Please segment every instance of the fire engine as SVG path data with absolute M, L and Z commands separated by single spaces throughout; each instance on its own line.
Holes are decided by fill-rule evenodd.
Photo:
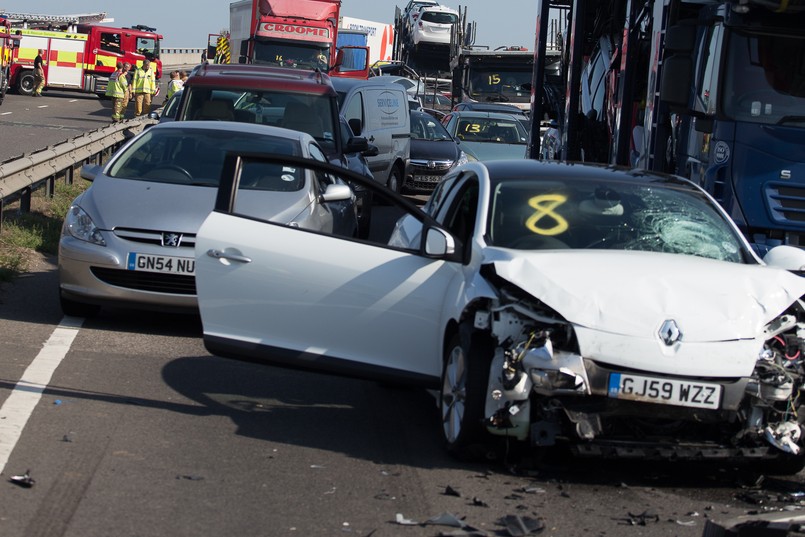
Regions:
M 98 24 L 112 21 L 104 13 L 80 15 L 50 15 L 15 13 L 0 13 L 11 24 L 11 33 L 20 37 L 19 47 L 14 49 L 13 60 L 9 75 L 9 85 L 24 95 L 30 95 L 34 89 L 33 62 L 39 49 L 44 50 L 46 88 L 67 89 L 93 93 L 103 97 L 107 87 L 109 75 L 115 70 L 117 62 L 128 62 L 133 66 L 141 66 L 144 59 L 149 59 L 154 67 L 157 80 L 161 77 L 162 66 L 159 56 L 161 35 L 156 33 L 156 28 L 140 25 L 129 28 L 118 28 Z
M 0 18 L 0 105 L 3 101 L 7 90 L 9 86 L 9 79 L 11 68 L 13 50 L 19 45 L 19 41 L 18 37 L 12 34 L 11 25 L 7 19 Z

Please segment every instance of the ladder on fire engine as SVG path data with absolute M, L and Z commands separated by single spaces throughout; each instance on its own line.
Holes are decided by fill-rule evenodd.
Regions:
M 17 27 L 28 28 L 32 26 L 37 27 L 43 25 L 67 25 L 71 27 L 78 24 L 105 22 L 114 22 L 113 18 L 107 18 L 105 12 L 98 13 L 80 14 L 52 15 L 9 12 L 1 11 L 0 17 L 4 17 L 11 23 L 12 27 Z

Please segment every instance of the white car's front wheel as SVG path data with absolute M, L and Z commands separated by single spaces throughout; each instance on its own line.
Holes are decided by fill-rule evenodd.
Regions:
M 480 337 L 472 337 L 469 345 L 462 344 L 460 336 L 456 333 L 448 346 L 444 360 L 440 398 L 440 406 L 443 434 L 448 451 L 453 455 L 463 460 L 477 459 L 488 452 L 488 434 L 485 429 L 484 420 L 485 392 L 488 386 L 489 369 L 492 355 L 492 344 Z

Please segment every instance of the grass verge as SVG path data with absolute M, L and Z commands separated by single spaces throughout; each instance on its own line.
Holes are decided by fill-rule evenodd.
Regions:
M 77 180 L 71 186 L 62 181 L 57 181 L 53 197 L 45 196 L 45 189 L 40 189 L 34 192 L 31 199 L 31 211 L 26 213 L 19 212 L 19 201 L 4 208 L 2 225 L 0 229 L 0 282 L 13 280 L 17 275 L 26 271 L 35 252 L 51 255 L 56 255 L 63 220 L 72 201 L 76 196 L 89 186 L 89 181 Z

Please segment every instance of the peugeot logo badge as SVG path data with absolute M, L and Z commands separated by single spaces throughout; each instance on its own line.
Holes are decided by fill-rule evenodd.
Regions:
M 662 325 L 659 331 L 659 335 L 663 342 L 668 346 L 670 346 L 682 340 L 682 334 L 677 324 L 674 320 L 666 320 Z
M 166 232 L 162 234 L 162 246 L 171 247 L 179 247 L 182 239 L 182 234 Z

